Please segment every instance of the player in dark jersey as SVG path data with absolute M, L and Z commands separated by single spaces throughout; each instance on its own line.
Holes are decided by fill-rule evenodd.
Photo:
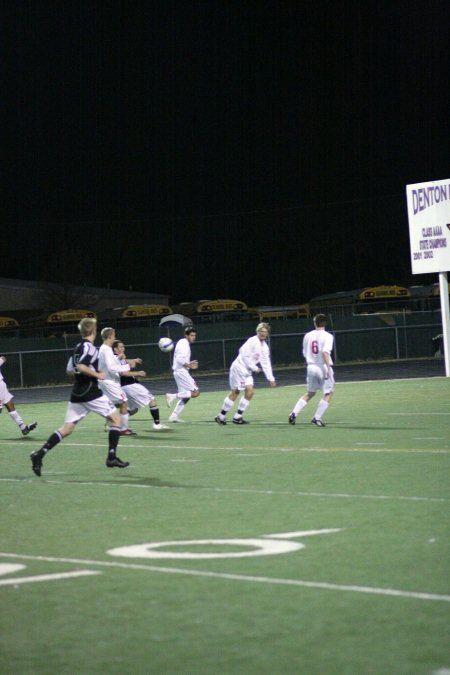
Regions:
M 32 470 L 37 476 L 41 475 L 43 460 L 44 456 L 64 438 L 73 432 L 78 422 L 85 418 L 90 412 L 94 412 L 109 420 L 110 424 L 108 439 L 109 443 L 106 461 L 106 466 L 110 468 L 126 468 L 130 463 L 120 459 L 116 453 L 120 435 L 120 417 L 115 407 L 107 397 L 103 395 L 98 385 L 98 380 L 104 379 L 104 373 L 98 370 L 98 350 L 94 345 L 97 329 L 96 319 L 83 318 L 78 326 L 82 340 L 76 347 L 69 363 L 71 364 L 69 368 L 74 376 L 74 382 L 63 425 L 51 435 L 41 448 L 31 454 Z

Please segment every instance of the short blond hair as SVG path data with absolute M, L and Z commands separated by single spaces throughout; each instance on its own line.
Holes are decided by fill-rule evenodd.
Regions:
M 114 334 L 115 336 L 115 329 L 111 327 L 106 327 L 102 329 L 101 334 L 102 339 L 105 340 L 109 338 Z
M 256 329 L 256 333 L 257 333 L 261 330 L 266 329 L 269 333 L 271 329 L 271 328 L 269 324 L 266 322 L 261 322 L 257 325 Z
M 97 327 L 97 320 L 94 318 L 86 317 L 80 320 L 78 325 L 78 329 L 82 337 L 85 338 L 91 335 L 95 331 Z

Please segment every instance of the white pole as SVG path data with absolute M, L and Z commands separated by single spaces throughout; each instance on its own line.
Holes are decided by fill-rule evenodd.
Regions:
M 450 378 L 450 321 L 449 298 L 449 292 L 447 274 L 446 272 L 440 272 L 439 275 L 441 309 L 443 332 L 443 339 L 445 363 L 446 376 Z

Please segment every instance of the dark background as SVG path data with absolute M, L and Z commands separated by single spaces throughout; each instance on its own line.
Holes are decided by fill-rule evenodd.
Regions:
M 411 277 L 405 185 L 450 177 L 449 52 L 450 3 L 446 1 L 317 1 L 249 0 L 68 1 L 21 0 L 2 3 L 1 42 L 3 224 L 1 242 L 1 277 L 80 283 L 169 294 L 172 302 L 234 296 L 252 305 L 305 302 L 317 294 L 385 283 L 428 283 L 437 279 Z

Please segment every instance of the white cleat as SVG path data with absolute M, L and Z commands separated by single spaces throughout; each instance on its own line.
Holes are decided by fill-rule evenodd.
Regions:
M 173 413 L 169 416 L 168 420 L 169 422 L 176 423 L 184 423 L 184 420 L 180 418 L 174 413 Z
M 174 394 L 166 393 L 166 403 L 169 408 L 170 408 L 172 404 L 176 399 L 176 394 Z
M 161 423 L 158 424 L 154 423 L 152 428 L 156 431 L 160 431 L 169 430 L 169 428 L 168 426 Z

